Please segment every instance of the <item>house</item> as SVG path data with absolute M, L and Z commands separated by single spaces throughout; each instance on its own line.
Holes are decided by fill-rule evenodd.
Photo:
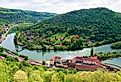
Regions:
M 18 61 L 21 62 L 25 59 L 21 57 L 17 57 Z
M 70 60 L 70 63 L 68 63 L 68 67 L 71 68 L 73 68 L 79 70 L 95 70 L 100 67 L 100 60 L 96 58 L 98 57 L 83 57 L 77 56 Z
M 59 67 L 63 67 L 61 59 L 61 57 L 57 56 L 55 56 L 51 58 L 50 61 L 50 65 L 53 66 Z
M 62 62 L 64 61 L 60 59 L 62 58 L 60 57 L 56 56 L 50 59 L 50 63 L 52 66 L 59 67 L 64 67 L 65 69 L 65 67 L 69 69 L 85 70 L 91 70 L 91 71 L 95 70 L 100 67 L 101 63 L 100 65 L 100 61 L 96 56 L 92 57 L 83 57 L 77 56 L 71 59 L 67 59 L 66 62 L 66 64 Z
M 83 57 L 77 56 L 71 59 L 67 59 L 66 64 L 66 66 L 70 69 L 84 70 L 95 70 L 101 66 L 100 61 L 96 56 L 92 57 Z M 65 67 L 65 63 L 64 65 L 61 59 L 61 58 L 62 57 L 56 56 L 54 58 L 53 56 L 50 60 L 50 64 L 53 66 L 58 67 Z
M 4 60 L 5 58 L 6 57 L 0 56 L 0 60 Z
M 74 35 L 74 38 L 79 39 L 79 35 Z
M 28 60 L 27 62 L 32 65 L 38 65 L 38 66 L 42 64 L 40 63 L 42 62 L 33 60 Z

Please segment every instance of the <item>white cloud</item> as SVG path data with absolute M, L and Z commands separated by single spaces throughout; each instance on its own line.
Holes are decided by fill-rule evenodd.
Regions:
M 121 0 L 0 0 L 0 6 L 3 7 L 9 8 L 13 8 L 28 10 L 33 10 L 41 12 L 50 12 L 59 13 L 63 13 L 71 11 L 76 10 L 87 8 L 103 7 L 106 7 L 115 11 L 121 12 L 121 8 L 120 3 L 121 5 Z

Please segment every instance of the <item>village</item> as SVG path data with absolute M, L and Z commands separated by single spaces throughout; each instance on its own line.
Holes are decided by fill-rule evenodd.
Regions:
M 9 50 L 5 49 L 4 48 L 3 54 L 5 54 L 5 56 L 0 56 L 0 60 L 4 60 L 6 57 L 10 57 L 17 58 L 18 62 L 21 62 L 25 60 L 26 61 L 30 64 L 33 65 L 41 66 L 45 66 L 49 68 L 58 68 L 71 69 L 82 70 L 86 70 L 93 71 L 98 69 L 101 68 L 105 70 L 112 71 L 117 71 L 121 69 L 119 68 L 120 69 L 116 68 L 115 68 L 111 65 L 106 64 L 102 64 L 100 60 L 99 60 L 97 56 L 93 55 L 95 56 L 88 56 L 90 57 L 86 56 L 76 56 L 72 58 L 66 59 L 62 59 L 61 57 L 57 56 L 55 56 L 46 61 L 44 60 L 39 61 L 37 60 L 28 59 L 28 57 L 20 55 L 20 56 L 15 54 L 15 53 Z M 4 40 L 11 28 L 10 26 L 10 29 L 8 25 L 5 25 L 3 30 L 3 34 L 1 31 L 0 33 L 0 43 Z
M 4 48 L 3 53 L 3 54 L 5 54 L 0 56 L 0 60 L 3 60 L 7 57 L 12 57 L 17 59 L 19 63 L 20 62 L 21 63 L 23 61 L 27 61 L 28 63 L 29 64 L 39 66 L 45 66 L 49 68 L 59 68 L 70 69 L 74 69 L 80 71 L 94 71 L 98 69 L 103 69 L 109 71 L 119 71 L 120 69 L 119 67 L 119 69 L 114 67 L 111 65 L 106 64 L 102 64 L 100 60 L 95 56 L 88 56 L 90 57 L 85 56 L 81 57 L 82 56 L 76 56 L 72 58 L 66 59 L 62 59 L 62 58 L 58 56 L 54 56 L 48 60 L 44 61 L 46 60 L 36 60 L 28 59 L 28 57 L 20 55 L 17 55 L 13 52 L 9 50 L 5 49 Z
M 114 66 L 110 64 L 102 64 L 100 60 L 95 56 L 91 57 L 86 57 L 76 56 L 71 59 L 62 59 L 62 58 L 58 56 L 55 56 L 53 57 L 48 61 L 40 61 L 32 60 L 28 60 L 28 63 L 32 65 L 39 65 L 39 66 L 43 65 L 49 68 L 59 68 L 70 69 L 74 69 L 80 71 L 94 71 L 98 69 L 103 69 L 107 71 L 118 71 L 121 69 L 119 68 L 112 67 Z
M 35 60 L 27 59 L 27 62 L 32 65 L 43 66 L 45 66 L 49 68 L 60 68 L 71 69 L 82 70 L 86 70 L 93 71 L 98 69 L 101 68 L 105 70 L 113 71 L 117 71 L 120 70 L 109 65 L 103 64 L 101 62 L 96 56 L 92 56 L 88 57 L 87 56 L 83 57 L 79 56 L 76 56 L 70 59 L 62 59 L 62 58 L 58 56 L 53 56 L 55 57 L 50 58 L 50 60 L 46 61 L 40 60 L 42 61 Z M 0 56 L 0 60 L 4 60 L 6 57 L 10 57 L 17 58 L 19 62 L 21 62 L 25 60 L 25 56 L 18 56 L 13 52 L 9 50 L 6 49 L 2 52 L 7 56 Z M 10 28 L 6 25 L 5 25 L 3 30 L 2 31 L 1 33 L 0 31 L 0 42 L 1 44 L 4 39 L 5 41 L 5 38 L 10 30 L 12 28 Z

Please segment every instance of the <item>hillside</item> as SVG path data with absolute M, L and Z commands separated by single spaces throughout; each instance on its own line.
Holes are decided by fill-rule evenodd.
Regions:
M 39 61 L 35 60 L 29 60 L 27 56 L 24 56 L 17 53 L 15 53 L 11 55 L 7 56 L 7 53 L 4 52 L 7 50 L 10 54 L 9 50 L 0 47 L 0 81 L 3 82 L 121 82 L 121 71 L 115 70 L 110 69 L 110 71 L 106 70 L 107 69 L 100 68 L 94 71 L 86 71 L 86 69 L 79 71 L 79 70 L 67 68 L 68 69 L 62 68 L 58 68 L 60 67 L 54 68 L 50 68 L 46 67 L 47 63 L 45 66 L 46 60 L 45 63 L 41 63 Z M 111 53 L 107 53 L 107 55 L 104 53 L 100 53 L 103 55 L 97 55 L 104 59 L 106 55 L 107 56 L 111 57 Z M 35 65 L 28 62 L 30 61 L 35 61 L 40 64 L 39 65 Z M 115 52 L 115 55 L 113 54 L 115 57 L 116 53 Z M 109 70 L 109 67 L 108 68 Z
M 36 66 L 28 64 L 27 61 L 24 61 L 20 63 L 21 62 L 17 62 L 15 58 L 9 57 L 4 60 L 1 60 L 0 63 L 0 73 L 1 71 L 0 76 L 1 82 L 121 82 L 121 71 L 114 72 L 110 72 L 102 70 L 92 71 L 80 71 L 64 69 L 56 68 L 57 69 L 52 68 L 48 68 L 43 66 Z
M 25 10 L 27 11 L 17 9 L 13 9 L 1 8 L 0 6 L 0 26 L 1 24 L 12 23 L 18 23 L 22 22 L 33 23 L 47 19 L 48 19 L 56 15 L 57 14 L 52 13 L 42 12 L 29 11 Z
M 20 43 L 25 45 L 25 41 L 27 41 L 26 47 L 30 49 L 65 49 L 74 50 L 81 49 L 84 47 L 94 46 L 98 46 L 104 44 L 106 44 L 114 42 L 121 40 L 121 14 L 117 12 L 115 12 L 106 8 L 93 8 L 91 9 L 85 9 L 69 12 L 64 14 L 58 15 L 48 20 L 43 21 L 32 26 L 28 30 L 24 31 L 24 36 L 22 33 L 22 36 L 18 38 L 21 39 L 25 38 L 23 39 L 25 40 L 19 40 Z M 91 41 L 92 43 L 89 42 Z

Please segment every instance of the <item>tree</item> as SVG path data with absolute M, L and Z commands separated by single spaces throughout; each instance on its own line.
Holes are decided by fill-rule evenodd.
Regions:
M 28 78 L 27 73 L 23 72 L 25 71 L 19 70 L 15 73 L 14 77 L 14 81 L 17 82 L 28 82 Z
M 90 53 L 91 51 L 91 56 L 94 56 L 94 49 L 92 47 L 91 49 Z
M 54 73 L 52 76 L 51 82 L 64 82 L 65 80 L 65 74 L 61 72 L 57 73 Z
M 79 38 L 79 39 L 75 41 L 70 45 L 70 49 L 74 50 L 78 50 L 83 48 L 83 43 L 82 38 Z
M 0 52 L 3 52 L 4 49 L 1 47 L 0 48 Z
M 29 81 L 30 82 L 44 82 L 44 81 L 40 74 L 40 71 L 34 71 L 30 74 Z

